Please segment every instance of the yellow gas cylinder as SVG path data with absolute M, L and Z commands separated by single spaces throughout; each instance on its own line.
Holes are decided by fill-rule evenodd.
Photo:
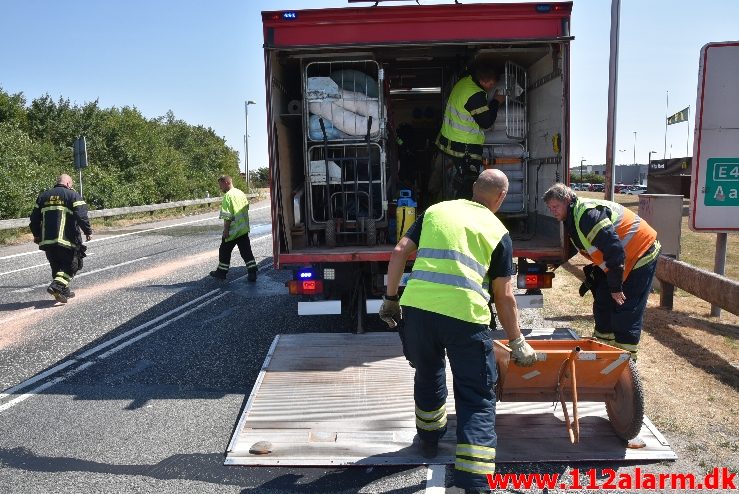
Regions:
M 416 218 L 416 203 L 412 198 L 411 190 L 405 189 L 401 189 L 398 201 L 397 199 L 396 216 L 396 225 L 397 241 L 399 241 L 408 229 L 414 222 Z

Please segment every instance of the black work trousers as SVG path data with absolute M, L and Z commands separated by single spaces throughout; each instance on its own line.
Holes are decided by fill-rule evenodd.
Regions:
M 50 265 L 53 279 L 63 286 L 68 286 L 74 274 L 73 265 L 75 251 L 71 248 L 67 248 L 59 245 L 49 245 L 44 250 Z
M 244 261 L 248 271 L 255 271 L 257 268 L 255 259 L 252 251 L 248 234 L 246 234 L 230 241 L 223 240 L 219 248 L 219 262 L 218 269 L 224 271 L 228 271 L 230 267 L 230 261 L 234 247 L 238 246 L 240 254 Z
M 494 474 L 497 437 L 494 429 L 496 400 L 494 389 L 497 377 L 491 333 L 487 325 L 468 322 L 412 307 L 403 306 L 403 325 L 400 331 L 405 356 L 415 368 L 414 393 L 417 432 L 423 441 L 436 442 L 445 434 L 447 421 L 446 408 L 447 389 L 445 370 L 445 355 L 448 356 L 453 378 L 456 418 L 455 486 L 466 488 L 488 488 L 487 474 Z

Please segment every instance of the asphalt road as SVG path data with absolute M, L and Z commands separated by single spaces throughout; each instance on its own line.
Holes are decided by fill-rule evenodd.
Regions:
M 351 332 L 353 321 L 337 316 L 297 317 L 297 301 L 285 293 L 286 272 L 273 271 L 270 216 L 267 201 L 252 205 L 252 246 L 260 268 L 257 283 L 247 283 L 244 263 L 235 250 L 227 283 L 207 276 L 216 267 L 221 223 L 213 213 L 131 227 L 98 235 L 90 242 L 84 268 L 72 283 L 77 296 L 64 306 L 55 302 L 45 291 L 51 279 L 46 258 L 33 244 L 0 248 L 0 402 L 0 493 L 333 493 L 454 494 L 452 467 L 314 468 L 250 468 L 223 465 L 225 452 L 271 343 L 277 334 L 312 332 Z M 499 464 L 498 472 L 573 473 L 578 466 L 581 479 L 589 464 Z M 533 328 L 546 324 L 537 310 L 522 311 L 522 326 Z M 599 463 L 622 471 L 633 471 L 633 466 Z M 672 464 L 647 467 L 670 472 Z
M 409 493 L 426 491 L 427 468 L 351 468 L 337 469 L 251 468 L 223 466 L 224 453 L 275 334 L 307 331 L 350 332 L 351 322 L 338 317 L 297 318 L 297 302 L 285 293 L 286 273 L 272 270 L 271 231 L 268 203 L 252 204 L 252 246 L 260 268 L 257 284 L 247 282 L 244 263 L 235 250 L 227 283 L 210 278 L 207 273 L 216 267 L 221 222 L 212 213 L 127 228 L 96 235 L 89 244 L 84 268 L 72 282 L 76 297 L 65 305 L 56 303 L 44 290 L 51 280 L 48 264 L 34 244 L 0 249 L 0 388 L 0 451 L 0 493 L 57 493 L 118 492 L 195 493 L 378 492 Z

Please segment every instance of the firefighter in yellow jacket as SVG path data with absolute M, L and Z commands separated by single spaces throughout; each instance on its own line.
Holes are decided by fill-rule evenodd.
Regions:
M 219 215 L 223 222 L 222 241 L 219 248 L 219 263 L 217 269 L 210 272 L 210 276 L 220 279 L 225 280 L 230 267 L 230 262 L 233 249 L 237 246 L 246 265 L 248 281 L 255 282 L 257 278 L 257 265 L 251 247 L 249 237 L 249 201 L 245 194 L 240 190 L 234 187 L 232 177 L 224 175 L 218 179 L 219 187 L 224 194 Z
M 660 247 L 655 230 L 644 220 L 630 210 L 615 202 L 591 199 L 581 199 L 566 185 L 559 183 L 551 187 L 544 195 L 543 199 L 555 218 L 563 223 L 565 230 L 576 249 L 593 263 L 585 268 L 586 280 L 581 289 L 581 296 L 589 289 L 594 295 L 593 310 L 595 325 L 594 336 L 599 340 L 631 352 L 632 358 L 636 359 L 644 313 L 656 268 Z
M 506 100 L 504 94 L 497 94 L 488 103 L 488 94 L 496 85 L 499 77 L 497 67 L 478 61 L 473 67 L 470 75 L 463 77 L 455 84 L 447 101 L 441 128 L 436 140 L 436 145 L 441 154 L 442 165 L 440 169 L 445 177 L 442 187 L 444 199 L 461 198 L 470 199 L 472 195 L 472 184 L 477 178 L 482 169 L 483 144 L 485 140 L 484 130 L 493 126 L 496 119 L 499 105 Z M 454 168 L 454 181 L 448 184 L 447 173 Z
M 508 185 L 507 177 L 499 169 L 484 170 L 473 185 L 473 200 L 460 199 L 442 202 L 430 207 L 420 216 L 394 248 L 388 268 L 387 290 L 379 315 L 391 328 L 403 318 L 399 331 L 405 356 L 415 368 L 414 391 L 416 426 L 423 455 L 429 459 L 437 454 L 437 444 L 447 429 L 445 355 L 449 358 L 453 376 L 457 429 L 454 483 L 468 492 L 489 492 L 487 474 L 494 474 L 497 442 L 495 431 L 495 396 L 493 390 L 497 377 L 490 327 L 491 315 L 488 303 L 492 292 L 499 320 L 509 339 L 513 360 L 524 366 L 534 365 L 536 354 L 520 332 L 517 309 L 510 276 L 515 273 L 512 262 L 512 242 L 507 230 L 495 215 L 506 196 Z M 414 251 L 416 256 L 411 275 L 402 296 L 398 297 L 399 283 L 407 261 Z
M 84 233 L 88 242 L 92 237 L 92 230 L 88 217 L 86 203 L 73 188 L 73 180 L 68 174 L 62 174 L 57 178 L 56 185 L 40 194 L 37 199 L 30 217 L 30 228 L 36 244 L 45 252 L 51 268 L 53 280 L 46 291 L 61 303 L 65 303 L 75 295 L 69 287 L 73 277 L 82 267 L 82 259 L 85 255 L 80 230 Z

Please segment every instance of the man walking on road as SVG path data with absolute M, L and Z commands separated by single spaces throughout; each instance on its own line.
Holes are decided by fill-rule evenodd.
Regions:
M 427 459 L 436 456 L 438 442 L 446 431 L 447 422 L 446 403 L 445 352 L 449 359 L 453 375 L 455 404 L 457 419 L 457 440 L 455 466 L 455 484 L 470 493 L 489 492 L 487 474 L 494 474 L 497 439 L 494 429 L 496 400 L 493 388 L 497 379 L 492 339 L 490 333 L 490 292 L 483 287 L 484 280 L 489 279 L 499 320 L 509 339 L 513 360 L 527 367 L 535 363 L 536 355 L 519 330 L 517 308 L 510 277 L 515 273 L 512 262 L 512 243 L 507 230 L 494 214 L 502 204 L 508 190 L 508 180 L 500 170 L 484 170 L 473 184 L 472 200 L 462 199 L 442 202 L 430 207 L 420 216 L 394 248 L 388 268 L 387 290 L 379 315 L 392 328 L 403 318 L 399 331 L 405 356 L 415 369 L 414 392 L 416 426 L 423 454 Z M 412 273 L 402 296 L 398 296 L 399 283 L 409 256 L 417 251 Z
M 64 304 L 75 295 L 69 288 L 73 276 L 82 268 L 82 259 L 85 255 L 86 247 L 82 244 L 81 229 L 88 241 L 92 238 L 92 231 L 88 217 L 86 203 L 77 192 L 73 190 L 73 180 L 69 175 L 63 174 L 57 178 L 56 185 L 40 194 L 37 199 L 30 217 L 30 228 L 36 244 L 45 252 L 51 268 L 53 281 L 46 290 L 59 302 Z
M 631 352 L 632 358 L 636 360 L 644 313 L 656 268 L 660 247 L 656 231 L 635 213 L 619 204 L 611 201 L 578 198 L 573 190 L 560 182 L 548 189 L 543 198 L 553 216 L 564 224 L 564 228 L 573 244 L 592 264 L 584 268 L 586 279 L 579 292 L 583 296 L 589 288 L 593 294 L 594 336 L 600 341 Z
M 220 279 L 225 280 L 229 269 L 232 252 L 235 246 L 239 246 L 239 251 L 247 267 L 247 280 L 254 283 L 257 278 L 257 265 L 251 247 L 249 237 L 249 201 L 245 194 L 240 190 L 234 187 L 230 176 L 223 175 L 218 179 L 219 187 L 224 193 L 219 218 L 224 220 L 223 227 L 222 240 L 219 250 L 219 263 L 217 269 L 210 272 L 210 276 Z

